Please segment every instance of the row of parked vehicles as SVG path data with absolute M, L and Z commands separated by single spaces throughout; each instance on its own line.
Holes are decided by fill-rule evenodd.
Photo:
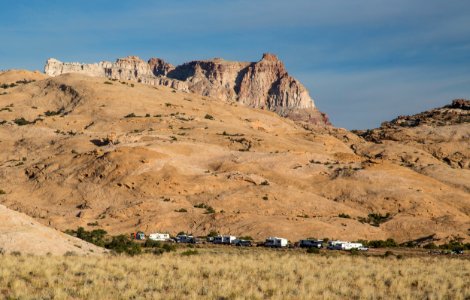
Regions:
M 180 234 L 173 238 L 168 233 L 153 233 L 148 236 L 149 240 L 166 242 L 185 243 L 191 244 L 208 243 L 216 244 L 231 245 L 243 247 L 260 246 L 276 248 L 296 247 L 307 248 L 326 248 L 332 250 L 351 250 L 355 249 L 361 251 L 367 251 L 368 247 L 364 247 L 362 243 L 356 243 L 336 240 L 326 242 L 322 240 L 305 239 L 293 244 L 289 243 L 288 239 L 277 237 L 268 237 L 263 243 L 255 243 L 251 240 L 240 238 L 230 235 L 220 235 L 212 237 L 208 237 L 204 239 L 185 234 Z M 137 240 L 145 240 L 147 236 L 142 232 L 132 233 L 131 237 Z

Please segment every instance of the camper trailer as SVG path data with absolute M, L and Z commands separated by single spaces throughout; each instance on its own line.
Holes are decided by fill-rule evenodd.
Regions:
M 268 238 L 267 238 L 264 245 L 267 247 L 276 247 L 274 248 L 287 247 L 288 245 L 288 240 L 284 238 L 274 237 L 270 237 Z
M 235 236 L 227 235 L 220 235 L 215 237 L 214 238 L 213 243 L 216 244 L 232 244 L 236 239 L 236 237 Z
M 355 243 L 343 241 L 330 241 L 328 247 L 328 249 L 335 250 L 349 250 L 356 249 L 360 250 L 367 249 L 363 247 L 362 243 Z
M 151 233 L 153 234 L 149 234 L 148 239 L 155 241 L 166 241 L 170 240 L 170 235 L 166 233 Z

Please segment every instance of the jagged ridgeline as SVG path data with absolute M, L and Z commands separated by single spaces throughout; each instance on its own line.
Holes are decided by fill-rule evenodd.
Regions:
M 195 61 L 188 62 L 176 67 L 158 58 L 153 58 L 146 62 L 135 56 L 117 59 L 115 63 L 104 61 L 92 64 L 70 63 L 64 63 L 52 58 L 48 60 L 45 66 L 45 74 L 52 76 L 56 76 L 66 73 L 80 73 L 91 76 L 122 80 L 128 80 L 156 86 L 167 86 L 180 91 L 190 92 L 227 101 L 235 101 L 251 107 L 265 109 L 276 112 L 282 116 L 301 121 L 322 125 L 329 125 L 328 117 L 319 111 L 316 107 L 306 88 L 297 80 L 288 74 L 283 63 L 274 54 L 264 54 L 261 60 L 257 62 L 234 62 L 216 58 L 211 60 Z

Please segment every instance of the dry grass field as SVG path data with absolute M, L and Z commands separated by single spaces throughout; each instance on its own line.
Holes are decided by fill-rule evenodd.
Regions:
M 6 255 L 0 256 L 0 298 L 13 299 L 194 299 L 198 298 L 217 299 L 470 299 L 470 260 L 439 257 L 406 258 L 398 259 L 394 256 L 386 257 L 372 257 L 341 255 L 337 253 L 309 254 L 296 252 L 259 249 L 230 249 L 188 249 L 197 253 L 183 256 L 184 249 L 158 256 L 149 254 L 136 257 L 120 256 L 92 257 L 68 256 L 22 256 Z

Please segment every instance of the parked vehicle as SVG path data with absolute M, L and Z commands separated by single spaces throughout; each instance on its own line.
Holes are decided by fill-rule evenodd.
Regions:
M 131 239 L 140 240 L 145 240 L 145 233 L 140 231 L 139 232 L 135 232 L 131 233 Z
M 328 244 L 327 249 L 332 250 L 341 250 L 342 246 L 341 245 L 346 243 L 348 242 L 344 241 L 337 240 L 335 241 L 329 241 Z
M 213 243 L 216 244 L 233 244 L 236 239 L 238 239 L 234 236 L 228 235 L 220 235 L 215 237 L 214 238 Z
M 330 243 L 329 241 L 328 249 L 335 250 L 350 250 L 354 249 L 367 251 L 368 249 L 369 248 L 365 248 L 362 243 L 355 243 L 343 241 L 331 241 Z
M 267 238 L 264 244 L 264 246 L 269 247 L 279 248 L 288 246 L 288 240 L 284 238 L 274 237 L 271 237 Z
M 150 235 L 149 233 L 148 239 L 155 241 L 169 241 L 171 239 L 169 234 L 165 233 L 151 233 Z
M 305 240 L 300 240 L 299 243 L 299 247 L 304 248 L 322 248 L 323 242 L 323 240 L 315 240 L 307 239 Z
M 234 241 L 235 246 L 246 247 L 250 247 L 252 246 L 252 242 L 249 240 L 238 240 Z
M 196 243 L 196 239 L 193 236 L 189 235 L 178 235 L 175 239 L 176 242 L 179 243 Z

